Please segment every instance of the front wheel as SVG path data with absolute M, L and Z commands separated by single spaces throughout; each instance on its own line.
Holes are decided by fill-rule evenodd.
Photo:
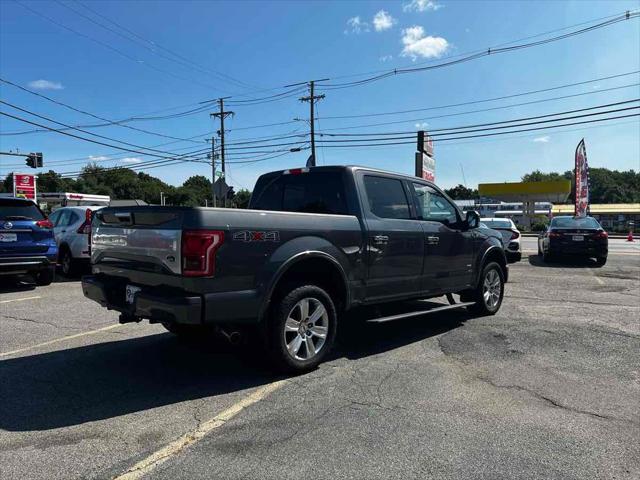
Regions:
M 494 315 L 499 309 L 503 300 L 504 290 L 504 275 L 502 269 L 498 263 L 494 262 L 490 262 L 483 268 L 478 286 L 472 295 L 472 299 L 475 303 L 469 307 L 472 312 L 483 315 Z
M 337 315 L 334 303 L 329 295 L 322 289 L 314 285 L 307 285 L 295 288 L 288 293 L 274 306 L 267 328 L 267 337 L 269 350 L 274 363 L 281 369 L 297 373 L 311 370 L 319 364 L 330 350 L 335 340 L 337 328 Z

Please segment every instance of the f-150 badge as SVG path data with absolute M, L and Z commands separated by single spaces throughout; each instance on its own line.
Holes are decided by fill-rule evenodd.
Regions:
M 233 234 L 233 241 L 252 242 L 279 242 L 279 231 L 253 231 L 243 230 L 245 231 L 240 231 Z

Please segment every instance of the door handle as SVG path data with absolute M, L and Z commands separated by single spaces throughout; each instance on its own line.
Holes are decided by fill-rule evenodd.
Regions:
M 439 242 L 439 237 L 437 236 L 427 236 L 427 238 L 426 239 L 428 244 L 438 244 Z
M 385 235 L 377 235 L 373 237 L 373 242 L 376 244 L 384 244 L 388 243 L 389 237 Z

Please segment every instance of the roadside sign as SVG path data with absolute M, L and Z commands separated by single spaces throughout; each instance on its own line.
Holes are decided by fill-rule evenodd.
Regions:
M 417 151 L 415 155 L 415 175 L 420 178 L 430 181 L 435 181 L 435 162 L 433 144 L 432 138 L 424 131 L 418 131 L 417 144 Z
M 27 174 L 17 173 L 13 172 L 13 193 L 15 197 L 20 197 L 36 201 L 36 176 L 32 174 Z

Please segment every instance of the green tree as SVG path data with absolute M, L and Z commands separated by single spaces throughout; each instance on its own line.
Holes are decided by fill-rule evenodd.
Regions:
M 232 204 L 239 208 L 247 208 L 250 200 L 251 192 L 246 189 L 242 189 L 236 192 L 232 200 Z
M 450 197 L 455 200 L 469 200 L 473 199 L 478 198 L 478 190 L 468 188 L 461 184 L 460 184 L 452 188 L 444 190 L 446 194 Z

